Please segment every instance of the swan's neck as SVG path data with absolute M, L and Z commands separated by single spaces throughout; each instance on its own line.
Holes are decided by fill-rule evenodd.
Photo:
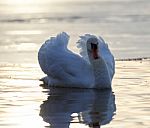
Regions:
M 104 60 L 100 57 L 97 59 L 92 59 L 90 62 L 92 67 L 93 73 L 95 80 L 95 85 L 98 86 L 110 86 L 111 85 L 111 81 L 108 70 L 107 66 Z

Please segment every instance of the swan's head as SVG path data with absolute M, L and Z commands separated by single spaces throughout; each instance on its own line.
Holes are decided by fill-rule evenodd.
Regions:
M 99 58 L 98 51 L 98 39 L 95 37 L 91 37 L 93 38 L 89 38 L 87 41 L 87 49 L 88 53 L 90 56 L 91 57 L 93 58 L 91 59 L 98 59 Z

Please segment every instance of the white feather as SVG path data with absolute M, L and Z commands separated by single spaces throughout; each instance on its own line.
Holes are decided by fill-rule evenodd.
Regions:
M 115 68 L 114 58 L 109 49 L 108 50 L 108 46 L 101 37 L 97 38 L 96 36 L 88 34 L 83 35 L 85 36 L 80 36 L 80 38 L 77 43 L 77 46 L 80 50 L 80 56 L 74 53 L 67 48 L 68 43 L 69 39 L 69 35 L 67 33 L 63 32 L 54 37 L 49 38 L 51 39 L 46 40 L 39 50 L 38 54 L 38 58 L 40 66 L 42 70 L 48 76 L 42 80 L 50 86 L 58 86 L 69 87 L 90 88 L 111 88 L 111 81 L 113 77 Z M 88 51 L 87 50 L 87 40 L 90 38 L 96 38 L 98 39 L 99 47 L 99 53 L 100 59 L 96 60 L 91 60 L 93 61 L 92 65 L 89 59 Z
M 96 38 L 98 39 L 99 47 L 100 45 L 99 50 L 99 56 L 103 58 L 103 59 L 107 65 L 108 70 L 111 78 L 112 78 L 115 72 L 115 61 L 113 56 L 109 49 L 108 45 L 101 36 L 97 37 L 93 35 L 87 34 L 83 35 L 85 36 L 80 36 L 81 40 L 80 38 L 77 43 L 80 53 L 80 54 L 83 58 L 85 60 L 90 64 L 89 57 L 88 58 L 87 48 L 86 44 L 88 39 L 91 38 Z

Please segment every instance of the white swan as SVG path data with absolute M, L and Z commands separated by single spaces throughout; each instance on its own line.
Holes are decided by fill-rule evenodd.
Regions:
M 74 53 L 67 48 L 69 37 L 66 32 L 62 32 L 55 37 L 52 37 L 43 44 L 40 49 L 38 53 L 38 58 L 40 66 L 42 70 L 47 76 L 41 79 L 41 80 L 49 86 L 66 87 L 90 88 L 101 88 L 99 89 L 107 88 L 111 88 L 111 83 L 115 70 L 115 65 L 114 58 L 109 49 L 108 50 L 108 46 L 101 37 L 97 37 L 93 35 L 87 34 L 83 36 L 79 37 L 81 38 L 77 43 L 77 47 L 80 48 L 80 56 Z

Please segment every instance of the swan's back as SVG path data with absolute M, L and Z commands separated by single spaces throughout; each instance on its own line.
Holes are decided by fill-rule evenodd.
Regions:
M 63 32 L 59 34 L 55 37 L 52 37 L 46 41 L 45 42 L 41 47 L 39 50 L 38 55 L 38 60 L 41 68 L 44 73 L 47 74 L 49 73 L 49 67 L 53 61 L 59 53 L 58 51 L 61 50 L 67 50 L 67 48 L 69 37 L 65 32 Z
M 78 48 L 80 48 L 80 54 L 84 60 L 86 60 L 90 65 L 89 57 L 87 51 L 87 40 L 90 38 L 96 38 L 98 39 L 99 51 L 99 56 L 102 57 L 105 62 L 107 66 L 110 77 L 112 79 L 115 72 L 115 63 L 114 58 L 108 47 L 108 46 L 102 38 L 100 37 L 97 38 L 96 36 L 88 34 L 83 35 L 85 36 L 80 36 L 80 40 L 78 40 L 77 45 Z

